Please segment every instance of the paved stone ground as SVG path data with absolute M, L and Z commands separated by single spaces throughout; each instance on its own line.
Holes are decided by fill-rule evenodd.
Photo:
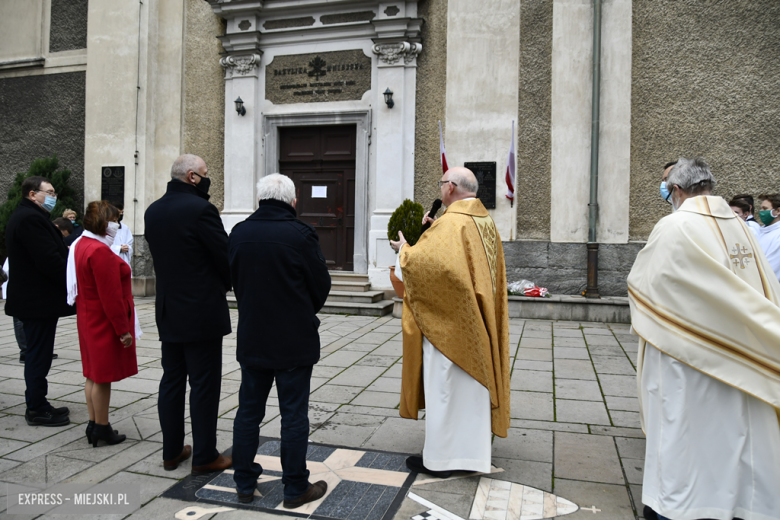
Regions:
M 641 518 L 641 488 L 645 440 L 639 425 L 635 371 L 636 336 L 630 336 L 628 325 L 511 319 L 510 326 L 512 369 L 512 427 L 507 439 L 494 438 L 493 464 L 505 470 L 493 477 L 525 484 L 557 494 L 593 511 L 581 510 L 565 518 L 604 520 Z M 10 316 L 0 315 L 0 483 L 114 482 L 140 483 L 143 507 L 128 518 L 168 518 L 192 504 L 158 497 L 190 472 L 189 461 L 173 472 L 163 471 L 161 457 L 161 434 L 156 410 L 158 382 L 162 374 L 153 300 L 141 299 L 136 301 L 145 335 L 137 344 L 139 375 L 112 385 L 110 420 L 115 428 L 129 437 L 123 444 L 95 449 L 88 445 L 84 433 L 87 417 L 75 318 L 61 319 L 54 350 L 59 354 L 49 375 L 49 399 L 56 405 L 70 406 L 72 425 L 62 428 L 28 427 L 24 420 L 24 380 Z M 412 453 L 422 452 L 425 422 L 401 419 L 398 414 L 402 348 L 400 319 L 322 315 L 322 360 L 314 367 L 310 408 L 311 441 L 336 445 Z M 230 448 L 240 380 L 235 331 L 225 338 L 223 353 L 223 376 L 217 449 Z M 467 519 L 479 479 L 472 477 L 412 487 L 415 493 Z M 261 435 L 277 438 L 280 426 L 278 402 L 272 394 Z M 395 519 L 407 519 L 428 509 L 406 498 Z M 201 517 L 225 519 L 271 517 L 258 512 L 236 511 Z M 0 515 L 5 512 L 5 486 L 0 485 Z M 235 330 L 238 311 L 230 311 Z

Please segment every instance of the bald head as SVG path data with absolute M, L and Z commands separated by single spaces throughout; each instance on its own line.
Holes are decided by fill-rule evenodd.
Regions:
M 475 197 L 478 189 L 478 183 L 473 172 L 466 168 L 462 167 L 453 167 L 446 171 L 442 178 L 441 195 L 442 203 L 447 207 L 453 202 L 467 198 Z

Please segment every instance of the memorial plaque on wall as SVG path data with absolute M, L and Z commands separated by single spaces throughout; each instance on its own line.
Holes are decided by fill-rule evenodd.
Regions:
M 371 88 L 371 59 L 364 54 L 362 50 L 350 50 L 307 54 L 275 56 L 271 63 L 266 66 L 266 98 L 275 104 L 304 103 L 351 100 L 360 100 L 365 92 Z
M 101 178 L 101 199 L 112 202 L 116 201 L 124 203 L 124 198 L 125 166 L 103 166 Z
M 479 186 L 477 196 L 482 202 L 486 209 L 496 209 L 496 162 L 468 162 L 463 165 L 473 172 L 477 179 Z

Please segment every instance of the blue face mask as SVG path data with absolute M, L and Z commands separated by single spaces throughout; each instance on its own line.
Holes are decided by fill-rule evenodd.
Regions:
M 45 209 L 49 212 L 51 212 L 55 206 L 57 201 L 57 198 L 49 195 L 46 195 L 45 200 L 42 206 Z
M 662 197 L 666 202 L 671 203 L 670 196 L 671 198 L 671 194 L 667 188 L 666 182 L 665 181 L 661 183 L 660 188 L 660 193 Z

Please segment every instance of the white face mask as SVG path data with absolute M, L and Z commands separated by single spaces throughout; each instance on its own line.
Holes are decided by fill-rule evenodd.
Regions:
M 106 240 L 110 243 L 109 245 L 113 244 L 114 239 L 118 231 L 119 227 L 119 223 L 115 222 L 109 222 L 107 226 L 106 233 Z

